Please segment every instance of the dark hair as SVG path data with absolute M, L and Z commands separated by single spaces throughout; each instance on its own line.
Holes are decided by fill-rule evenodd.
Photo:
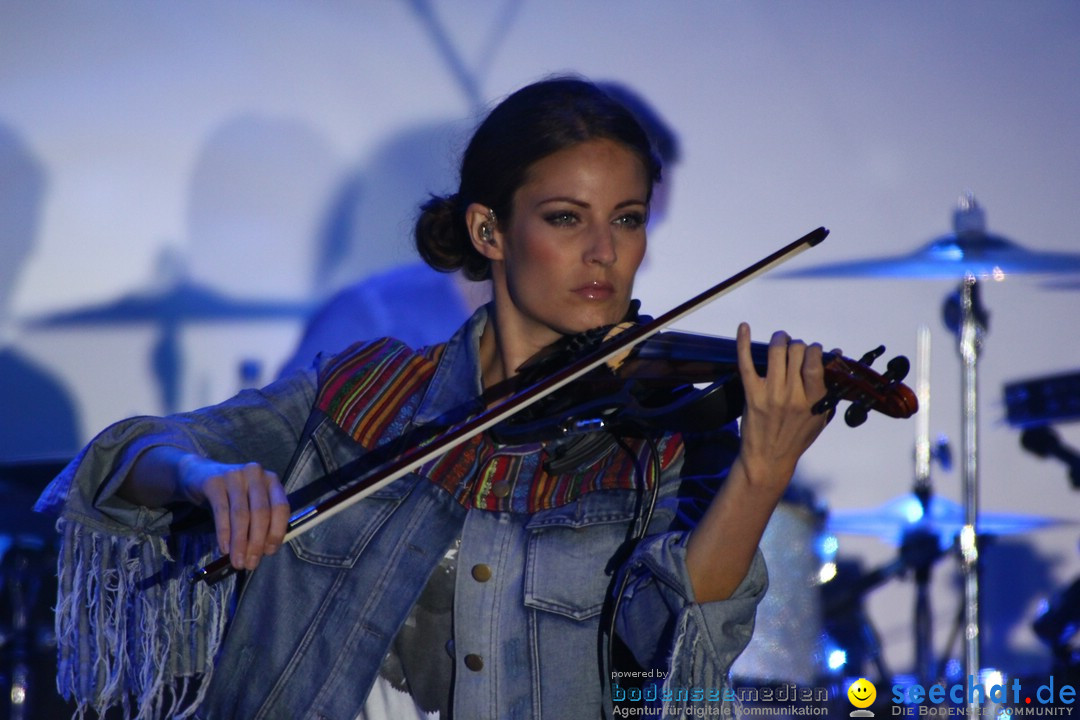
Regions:
M 463 156 L 458 193 L 446 197 L 432 196 L 421 208 L 415 231 L 415 244 L 422 258 L 435 269 L 446 272 L 462 269 L 469 279 L 482 280 L 490 276 L 490 262 L 473 248 L 465 221 L 465 211 L 471 203 L 480 203 L 492 209 L 500 226 L 510 219 L 513 195 L 524 182 L 528 169 L 535 163 L 551 154 L 589 140 L 608 139 L 620 143 L 639 157 L 646 171 L 651 196 L 652 185 L 660 180 L 661 164 L 652 149 L 649 137 L 630 111 L 594 84 L 576 77 L 558 77 L 529 85 L 510 95 L 492 110 L 476 130 Z
M 658 111 L 633 89 L 616 81 L 597 81 L 595 85 L 630 111 L 649 137 L 653 150 L 660 159 L 664 167 L 670 167 L 679 162 L 681 155 L 680 143 L 677 135 L 670 125 L 662 118 Z

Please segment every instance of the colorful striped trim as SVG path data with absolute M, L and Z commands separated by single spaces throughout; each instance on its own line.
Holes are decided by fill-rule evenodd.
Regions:
M 606 454 L 588 466 L 572 473 L 552 475 L 545 471 L 546 450 L 541 443 L 511 446 L 498 446 L 485 434 L 425 465 L 417 471 L 448 492 L 464 507 L 503 512 L 532 513 L 566 505 L 589 493 L 604 490 L 631 490 L 643 486 L 648 490 L 656 481 L 649 443 L 638 439 L 626 440 L 626 450 L 613 444 Z M 661 473 L 683 454 L 683 444 L 678 436 L 665 436 L 657 442 Z
M 322 372 L 316 406 L 363 447 L 371 448 L 400 434 L 414 413 L 423 393 L 434 372 L 444 346 L 435 346 L 429 355 L 418 354 L 402 343 L 388 337 L 365 345 L 357 345 L 337 357 Z
M 473 438 L 422 466 L 417 472 L 446 491 L 465 507 L 504 512 L 531 513 L 565 505 L 588 493 L 603 490 L 631 490 L 643 485 L 648 490 L 657 480 L 647 441 L 628 438 L 625 449 L 614 445 L 590 465 L 571 473 L 552 475 L 545 470 L 546 450 L 542 443 L 508 446 L 496 445 L 486 434 Z M 372 448 L 398 437 L 408 428 L 446 346 L 436 345 L 419 354 L 396 340 L 386 339 L 355 346 L 336 358 L 322 372 L 316 406 L 366 449 Z M 661 473 L 681 456 L 684 447 L 679 436 L 666 436 L 657 441 Z

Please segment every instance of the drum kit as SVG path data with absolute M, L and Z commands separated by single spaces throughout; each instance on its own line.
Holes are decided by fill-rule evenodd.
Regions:
M 943 679 L 944 665 L 935 662 L 930 627 L 929 590 L 930 569 L 941 557 L 954 553 L 962 573 L 961 614 L 953 635 L 962 639 L 963 675 L 981 677 L 980 552 L 990 538 L 1023 534 L 1069 522 L 1025 515 L 979 512 L 978 359 L 987 331 L 987 313 L 979 298 L 980 284 L 987 279 L 1000 280 L 1016 275 L 1065 275 L 1080 272 L 1080 254 L 1031 251 L 986 230 L 985 213 L 970 192 L 961 197 L 954 213 L 954 230 L 909 254 L 827 264 L 782 274 L 784 278 L 953 279 L 960 285 L 945 301 L 944 322 L 956 337 L 961 364 L 962 435 L 960 460 L 962 503 L 955 503 L 933 494 L 930 483 L 930 461 L 952 462 L 947 442 L 931 443 L 925 402 L 928 398 L 929 330 L 919 328 L 916 389 L 923 411 L 917 416 L 913 491 L 873 509 L 829 513 L 823 506 L 781 502 L 761 545 L 770 567 L 770 591 L 759 610 L 754 639 L 732 669 L 737 682 L 819 684 L 840 673 L 870 674 L 860 665 L 873 662 L 881 678 L 888 678 L 875 631 L 861 608 L 866 593 L 893 578 L 911 575 L 915 581 L 914 651 L 916 680 L 926 686 Z M 1080 490 L 1080 455 L 1064 445 L 1050 429 L 1050 423 L 1080 419 L 1080 372 L 1047 378 L 1038 378 L 1006 385 L 1007 422 L 1023 430 L 1023 447 L 1042 456 L 1059 458 L 1070 465 L 1073 487 Z M 1080 653 L 1069 647 L 1080 642 L 1080 584 L 1080 580 L 1050 603 L 1049 610 L 1034 624 L 1036 633 L 1072 672 L 1080 670 Z M 836 561 L 837 533 L 877 537 L 900 549 L 896 560 L 872 571 Z M 980 712 L 976 700 L 966 708 L 969 715 Z M 790 557 L 811 547 L 812 551 L 800 558 Z
M 71 715 L 71 710 L 62 703 L 54 688 L 56 646 L 51 608 L 56 596 L 54 531 L 52 519 L 32 512 L 33 503 L 50 479 L 61 471 L 66 463 L 63 459 L 35 458 L 0 462 L 0 574 L 0 720 L 22 720 L 34 717 L 62 717 Z

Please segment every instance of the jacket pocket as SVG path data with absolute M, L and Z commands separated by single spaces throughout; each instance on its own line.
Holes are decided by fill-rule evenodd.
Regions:
M 612 560 L 625 541 L 633 515 L 633 494 L 625 492 L 595 492 L 563 507 L 537 513 L 526 526 L 529 533 L 524 586 L 524 602 L 527 607 L 560 615 L 578 621 L 586 620 L 599 615 L 603 607 L 614 569 Z
M 352 568 L 370 540 L 411 491 L 417 480 L 416 475 L 406 475 L 375 492 L 290 541 L 288 545 L 299 559 L 313 564 L 336 568 Z M 288 485 L 294 487 L 309 487 L 318 483 L 326 474 L 335 470 L 366 451 L 345 434 L 332 421 L 326 420 L 315 429 L 309 442 L 300 455 Z M 318 500 L 312 499 L 308 506 L 313 506 L 340 491 L 341 487 L 328 489 Z M 293 508 L 294 515 L 303 510 L 302 506 Z

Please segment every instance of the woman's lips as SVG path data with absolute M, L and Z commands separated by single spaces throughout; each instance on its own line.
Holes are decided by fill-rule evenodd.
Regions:
M 586 284 L 574 289 L 573 292 L 578 295 L 589 300 L 605 300 L 613 296 L 615 291 L 614 286 L 609 283 L 596 281 Z

